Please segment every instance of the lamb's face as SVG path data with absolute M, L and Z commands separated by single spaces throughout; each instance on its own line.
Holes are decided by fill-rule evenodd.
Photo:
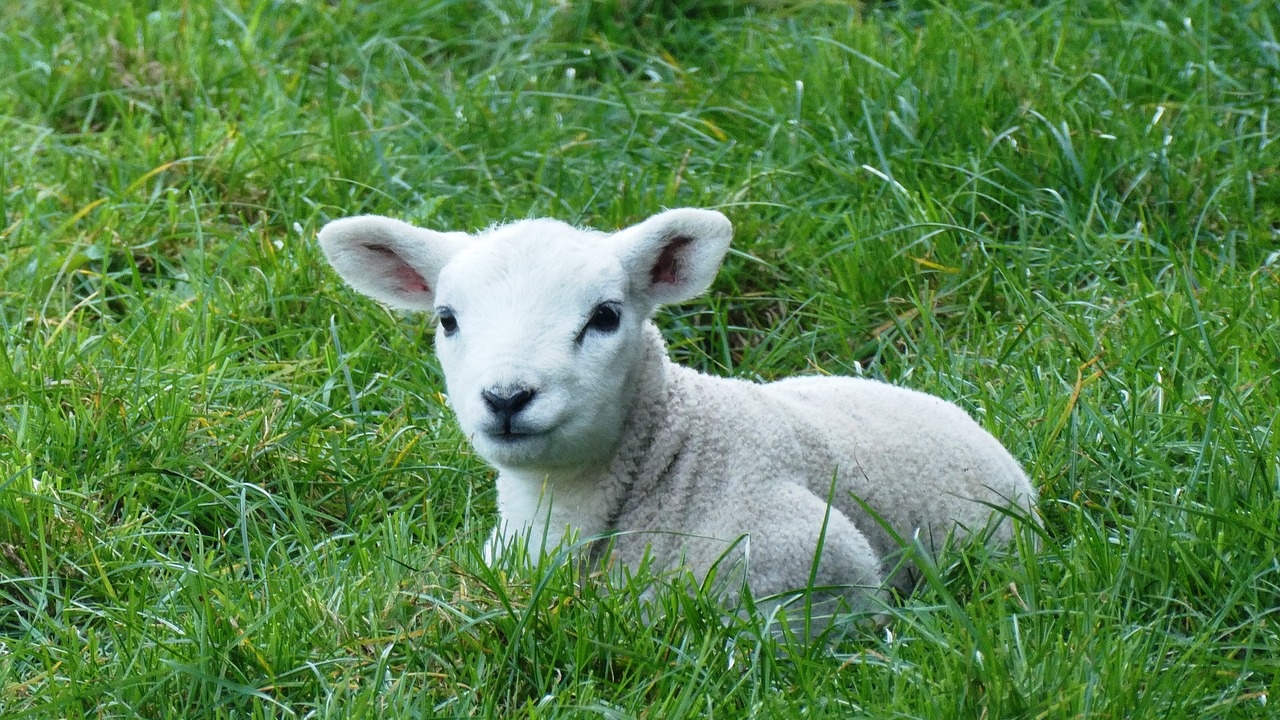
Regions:
M 366 216 L 333 221 L 320 232 L 320 242 L 330 262 L 353 287 L 392 306 L 434 312 L 438 322 L 436 345 L 451 403 L 461 425 L 481 455 L 499 467 L 539 470 L 566 470 L 603 462 L 616 446 L 632 397 L 637 360 L 644 351 L 643 325 L 656 306 L 698 295 L 710 284 L 729 243 L 732 228 L 721 214 L 703 210 L 671 210 L 612 235 L 581 230 L 553 220 L 521 221 L 474 236 L 426 230 L 385 218 Z
M 604 235 L 580 231 L 562 223 L 544 220 L 507 225 L 477 239 L 471 246 L 455 255 L 439 274 L 435 304 L 437 320 L 436 351 L 446 378 L 450 401 L 461 426 L 481 455 L 498 466 L 549 469 L 598 462 L 615 446 L 630 401 L 627 393 L 642 341 L 642 324 L 651 309 L 630 291 L 629 278 L 616 254 L 601 251 Z

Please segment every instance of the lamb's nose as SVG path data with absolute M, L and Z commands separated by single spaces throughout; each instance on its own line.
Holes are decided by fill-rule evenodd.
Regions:
M 507 422 L 529 404 L 536 394 L 535 390 L 528 388 L 502 388 L 482 391 L 482 396 L 489 409 L 496 415 Z

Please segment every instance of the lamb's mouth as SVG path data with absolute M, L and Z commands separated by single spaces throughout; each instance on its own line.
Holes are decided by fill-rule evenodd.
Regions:
M 503 444 L 515 444 L 527 441 L 541 436 L 541 433 L 518 432 L 505 432 L 490 434 L 490 439 Z
M 506 427 L 504 428 L 496 428 L 485 433 L 486 437 L 493 442 L 504 445 L 516 445 L 529 442 L 543 437 L 548 433 L 543 430 L 536 430 Z

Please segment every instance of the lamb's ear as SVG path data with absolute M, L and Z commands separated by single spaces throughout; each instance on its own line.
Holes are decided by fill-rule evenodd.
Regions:
M 437 279 L 441 270 L 455 252 L 462 247 L 468 237 L 463 233 L 439 233 L 389 218 L 371 215 L 342 218 L 326 224 L 318 234 L 318 241 L 328 261 L 345 281 L 358 291 L 392 307 L 411 310 L 430 311 L 433 307 Z
M 732 225 L 722 213 L 708 210 L 685 208 L 665 211 L 638 224 L 615 233 L 610 239 L 631 279 L 632 288 L 641 294 L 654 306 L 678 302 L 697 296 L 709 287 L 717 272 L 732 238 Z

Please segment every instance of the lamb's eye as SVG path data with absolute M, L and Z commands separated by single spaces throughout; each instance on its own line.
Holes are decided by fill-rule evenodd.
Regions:
M 451 336 L 457 332 L 458 328 L 458 324 L 456 318 L 451 310 L 444 308 L 437 310 L 437 316 L 440 326 L 446 336 Z
M 576 342 L 581 345 L 589 331 L 596 331 L 602 333 L 611 333 L 617 330 L 620 324 L 620 305 L 615 302 L 606 302 L 598 305 L 593 311 L 592 315 L 576 337 Z
M 585 329 L 606 333 L 610 333 L 617 330 L 620 324 L 620 308 L 614 303 L 602 303 L 596 307 Z

